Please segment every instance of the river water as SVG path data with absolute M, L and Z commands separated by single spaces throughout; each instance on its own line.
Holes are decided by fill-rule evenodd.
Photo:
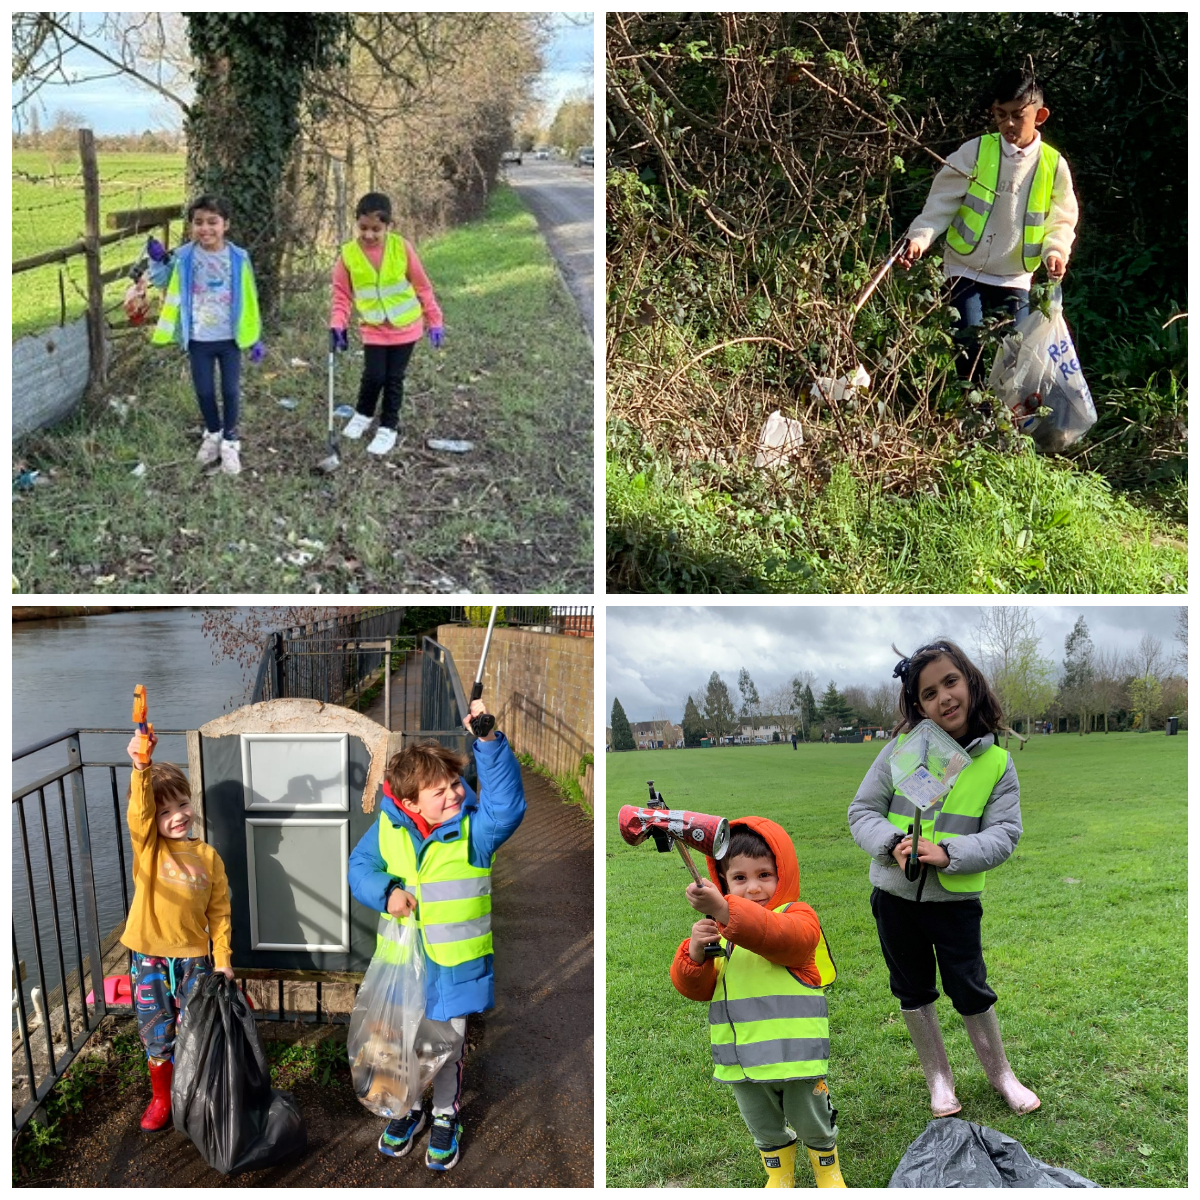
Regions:
M 124 749 L 131 731 L 130 716 L 134 685 L 146 684 L 151 721 L 160 729 L 193 729 L 248 701 L 253 680 L 230 658 L 215 662 L 212 644 L 202 635 L 202 610 L 181 608 L 18 623 L 12 624 L 13 752 L 69 729 L 93 727 L 127 729 L 119 735 L 83 734 L 84 761 L 124 762 L 116 769 L 117 803 L 114 807 L 110 772 L 102 767 L 84 771 L 101 936 L 108 934 L 124 915 L 118 837 L 124 849 L 127 893 L 132 896 L 129 841 L 123 813 L 130 768 Z M 38 797 L 35 793 L 23 801 L 47 991 L 53 991 L 61 980 Z M 56 782 L 45 789 L 46 817 L 66 972 L 77 966 L 59 789 Z M 19 957 L 26 963 L 25 999 L 39 985 L 18 808 L 14 802 L 12 820 L 13 922 Z M 66 744 L 62 742 L 13 763 L 13 790 L 66 764 Z M 79 928 L 84 929 L 82 865 L 78 858 L 70 782 L 66 780 L 67 823 L 73 847 Z M 186 766 L 186 745 L 183 736 L 162 737 L 156 757 Z M 77 990 L 69 999 L 73 1015 L 79 1012 Z

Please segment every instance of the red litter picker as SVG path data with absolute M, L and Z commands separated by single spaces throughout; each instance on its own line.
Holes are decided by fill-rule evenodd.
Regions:
M 640 845 L 648 837 L 652 837 L 660 853 L 669 853 L 672 845 L 677 849 L 694 881 L 699 885 L 701 878 L 691 857 L 690 848 L 717 860 L 724 858 L 729 844 L 729 824 L 726 818 L 685 810 L 669 810 L 651 779 L 648 783 L 650 803 L 645 809 L 626 804 L 618 812 L 618 824 L 621 837 L 632 846 Z M 717 942 L 705 946 L 705 957 L 722 957 L 726 953 Z

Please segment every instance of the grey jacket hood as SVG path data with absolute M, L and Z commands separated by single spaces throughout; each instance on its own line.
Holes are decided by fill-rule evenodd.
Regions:
M 996 868 L 1012 854 L 1022 833 L 1018 779 L 1012 757 L 1009 753 L 1005 770 L 984 807 L 979 832 L 952 838 L 940 844 L 950 857 L 949 865 L 941 869 L 926 867 L 923 878 L 910 882 L 890 852 L 903 835 L 887 818 L 893 794 L 892 777 L 887 757 L 895 742 L 892 738 L 872 764 L 848 810 L 850 830 L 856 844 L 870 856 L 869 883 L 900 898 L 930 902 L 964 900 L 980 893 L 950 892 L 940 884 L 941 874 L 968 874 Z M 964 748 L 974 760 L 997 743 L 994 735 L 989 733 L 968 743 Z

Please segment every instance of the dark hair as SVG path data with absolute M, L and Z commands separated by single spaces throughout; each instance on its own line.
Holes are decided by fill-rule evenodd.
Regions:
M 762 860 L 769 859 L 774 867 L 775 859 L 769 845 L 761 835 L 747 826 L 734 824 L 731 828 L 731 833 L 727 852 L 721 860 L 717 860 L 717 869 L 723 893 L 727 891 L 726 869 L 733 857 L 739 855 Z
M 1014 69 L 1002 72 L 994 78 L 992 86 L 992 101 L 1003 104 L 1017 101 L 1042 106 L 1044 98 L 1042 89 L 1031 70 L 1023 69 Z
M 966 736 L 973 738 L 998 731 L 1004 719 L 1000 703 L 984 675 L 970 660 L 958 645 L 948 639 L 941 638 L 919 648 L 911 657 L 901 657 L 893 675 L 902 682 L 899 703 L 901 717 L 892 734 L 904 733 L 915 727 L 924 717 L 919 702 L 919 681 L 922 671 L 931 663 L 942 657 L 948 658 L 965 677 L 969 685 L 970 707 Z M 900 653 L 893 644 L 893 652 Z
M 366 194 L 359 200 L 355 210 L 355 219 L 367 216 L 377 216 L 386 224 L 390 224 L 392 220 L 392 206 L 389 197 L 382 193 L 372 192 Z
M 191 222 L 198 211 L 214 212 L 225 220 L 231 220 L 231 210 L 224 199 L 214 194 L 204 194 L 189 202 L 186 211 L 187 222 Z

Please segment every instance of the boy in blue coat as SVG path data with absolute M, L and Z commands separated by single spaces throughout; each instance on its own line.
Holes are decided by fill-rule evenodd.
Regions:
M 494 730 L 473 745 L 480 789 L 478 797 L 460 777 L 466 760 L 435 741 L 414 745 L 395 755 L 388 764 L 379 821 L 363 836 L 349 857 L 349 883 L 352 894 L 363 906 L 398 919 L 416 911 L 426 963 L 426 1018 L 451 1023 L 458 1046 L 433 1080 L 433 1125 L 426 1153 L 426 1167 L 446 1172 L 457 1163 L 463 1126 L 459 1118 L 467 1015 L 494 1007 L 491 919 L 491 869 L 494 853 L 518 828 L 526 808 L 519 766 L 504 735 Z M 416 1108 L 389 1123 L 378 1141 L 379 1152 L 392 1157 L 406 1157 L 426 1124 L 426 1113 L 418 1099 Z M 476 699 L 465 722 L 486 711 L 482 701 Z

